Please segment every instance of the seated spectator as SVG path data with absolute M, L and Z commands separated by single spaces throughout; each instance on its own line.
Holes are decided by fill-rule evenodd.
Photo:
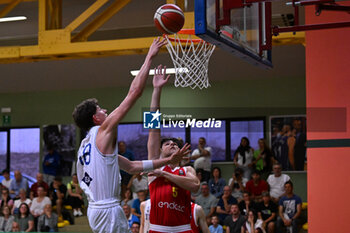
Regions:
M 17 222 L 13 221 L 12 226 L 12 232 L 19 232 L 20 231 L 19 226 L 19 224 Z
M 130 189 L 126 189 L 124 193 L 124 196 L 122 201 L 121 202 L 121 206 L 124 206 L 126 204 L 130 206 L 132 206 L 134 198 L 133 200 L 133 196 L 132 193 Z
M 210 222 L 210 220 L 212 216 L 215 212 L 216 207 L 217 203 L 217 200 L 214 195 L 212 195 L 209 191 L 209 187 L 207 183 L 203 181 L 202 186 L 202 193 L 196 198 L 196 202 L 195 203 L 201 206 L 203 209 L 206 216 L 207 222 L 211 223 Z
M 254 151 L 253 162 L 255 165 L 255 169 L 259 171 L 260 171 L 261 175 L 262 173 L 266 174 L 270 173 L 272 170 L 272 164 L 273 164 L 275 160 L 271 150 L 270 149 L 267 145 L 265 139 L 262 138 L 258 140 L 259 149 Z
M 148 181 L 147 177 L 143 176 L 139 173 L 132 176 L 127 186 L 127 189 L 131 189 L 131 190 L 133 193 L 133 199 L 138 199 L 137 192 L 145 190 L 148 190 Z
M 2 215 L 0 217 L 0 232 L 11 232 L 12 230 L 12 225 L 14 220 L 14 216 L 12 215 L 10 215 L 10 208 L 7 206 L 5 206 L 1 208 L 1 211 Z
M 142 190 L 138 192 L 137 193 L 138 198 L 133 201 L 132 210 L 132 214 L 136 216 L 140 219 L 141 215 L 140 205 L 142 201 L 145 201 L 147 196 L 147 191 Z
M 234 156 L 234 162 L 235 166 L 241 168 L 243 171 L 243 177 L 250 179 L 252 170 L 253 170 L 253 154 L 254 152 L 250 145 L 249 139 L 247 137 L 243 137 L 239 146 L 236 150 Z
M 38 181 L 33 184 L 32 185 L 30 189 L 30 199 L 33 200 L 36 196 L 37 198 L 37 189 L 39 186 L 43 187 L 46 193 L 48 193 L 49 187 L 47 183 L 45 182 L 44 182 L 43 178 L 43 174 L 41 173 L 37 173 L 36 178 L 37 180 Z
M 272 201 L 268 192 L 263 192 L 262 195 L 263 202 L 259 203 L 257 206 L 258 213 L 259 219 L 262 219 L 263 221 L 263 228 L 269 233 L 274 233 L 275 231 L 275 221 L 277 210 L 277 205 Z
M 213 215 L 215 216 L 212 216 L 211 221 L 212 225 L 209 226 L 209 229 L 210 233 L 223 233 L 223 228 L 219 223 L 219 219 L 217 215 Z
M 40 216 L 38 220 L 37 229 L 38 232 L 58 232 L 58 228 L 57 225 L 58 221 L 58 217 L 57 214 L 52 212 L 52 208 L 51 204 L 46 204 L 44 208 L 44 211 L 43 215 Z
M 26 191 L 23 189 L 22 188 L 19 192 L 19 194 L 20 198 L 14 202 L 14 205 L 12 209 L 12 214 L 18 214 L 20 204 L 25 203 L 30 207 L 32 202 L 29 198 L 26 197 Z
M 256 211 L 252 209 L 250 209 L 248 213 L 248 217 L 245 223 L 242 228 L 242 233 L 265 233 L 265 231 L 262 225 L 263 221 L 260 219 L 258 219 Z
M 58 175 L 58 172 L 60 168 L 61 155 L 55 150 L 54 145 L 50 144 L 47 145 L 48 154 L 45 155 L 42 165 L 43 169 L 44 180 L 47 184 L 51 184 L 56 176 Z
M 232 206 L 231 204 L 231 215 L 227 216 L 224 222 L 224 224 L 226 227 L 226 233 L 241 233 L 242 226 L 244 225 L 246 220 L 245 217 L 240 214 L 240 212 L 239 208 L 237 204 L 233 204 Z
M 82 195 L 83 193 L 82 189 L 81 189 L 78 181 L 77 174 L 73 174 L 72 177 L 72 181 L 67 184 L 67 188 L 68 194 L 67 199 L 67 203 L 72 206 L 73 210 L 73 215 L 76 216 L 82 216 L 83 214 L 81 211 L 82 205 L 84 204 Z
M 15 223 L 16 221 L 19 225 L 19 230 L 23 232 L 30 232 L 34 230 L 34 219 L 32 215 L 30 214 L 28 205 L 26 203 L 22 203 L 19 208 L 19 212 L 18 214 L 15 218 Z
M 220 198 L 222 196 L 224 187 L 226 185 L 226 181 L 222 178 L 221 177 L 221 169 L 218 167 L 214 167 L 212 171 L 212 177 L 214 177 L 209 180 L 209 185 L 211 194 L 213 194 L 216 198 Z
M 291 181 L 287 181 L 284 186 L 285 188 L 285 193 L 286 195 L 281 197 L 279 201 L 279 217 L 277 221 L 277 232 L 282 232 L 283 227 L 284 228 L 288 228 L 289 232 L 297 233 L 298 231 L 298 227 L 299 217 L 301 213 L 301 206 L 302 202 L 301 198 L 293 193 L 293 184 Z
M 194 168 L 195 170 L 199 169 L 203 169 L 202 178 L 203 176 L 203 181 L 204 181 L 208 182 L 210 178 L 211 166 L 211 158 L 212 148 L 208 146 L 206 146 L 206 140 L 204 137 L 200 137 L 198 143 L 198 148 L 193 151 L 191 156 L 190 158 L 191 160 L 195 160 L 194 163 Z
M 51 204 L 51 202 L 50 198 L 47 197 L 43 187 L 38 187 L 37 189 L 37 193 L 38 197 L 34 198 L 31 205 L 30 210 L 31 214 L 36 218 L 43 214 L 44 213 L 44 209 L 47 204 Z
M 11 209 L 9 210 L 12 210 L 14 203 L 12 199 L 10 198 L 9 191 L 6 187 L 3 187 L 1 192 L 2 192 L 1 198 L 0 201 L 0 208 L 5 207 L 3 206 L 7 206 Z
M 50 196 L 49 194 L 52 204 L 52 206 L 56 206 L 57 215 L 60 217 L 61 215 L 62 217 L 62 210 L 65 199 L 67 188 L 63 183 L 62 185 L 62 178 L 57 176 L 51 184 L 49 190 Z
M 217 205 L 216 209 L 216 213 L 220 215 L 218 216 L 221 224 L 223 223 L 225 219 L 230 213 L 232 204 L 238 204 L 237 199 L 232 196 L 232 191 L 230 187 L 229 186 L 225 186 L 224 189 L 224 193 L 220 199 Z
M 230 187 L 232 191 L 232 196 L 236 198 L 238 201 L 238 202 L 242 200 L 243 198 L 243 193 L 245 189 L 246 185 L 246 184 L 248 181 L 248 179 L 244 177 L 243 176 L 243 170 L 239 168 L 236 168 L 234 173 L 233 174 L 231 179 L 230 177 L 228 184 Z
M 247 216 L 249 210 L 252 209 L 256 209 L 256 205 L 254 201 L 252 201 L 251 196 L 249 192 L 245 191 L 243 194 L 243 200 L 238 204 L 239 206 L 240 211 L 242 215 Z
M 280 164 L 279 163 L 275 163 L 273 166 L 273 173 L 275 174 L 271 174 L 268 178 L 267 181 L 270 187 L 270 193 L 271 197 L 274 202 L 278 203 L 279 199 L 283 196 L 285 192 L 284 185 L 286 182 L 290 180 L 290 178 L 288 175 L 284 174 L 282 174 L 282 168 Z
M 12 181 L 10 185 L 10 197 L 13 199 L 19 199 L 19 190 L 22 189 L 26 190 L 26 194 L 28 191 L 28 183 L 26 179 L 22 177 L 22 175 L 20 171 L 16 170 L 14 174 L 15 178 L 16 179 Z
M 134 222 L 131 227 L 131 232 L 134 233 L 139 233 L 140 231 L 140 223 L 136 222 Z
M 118 154 L 119 154 L 131 161 L 134 161 L 134 155 L 131 151 L 127 149 L 126 144 L 124 141 L 120 141 L 119 143 L 118 141 Z M 123 194 L 125 191 L 127 187 L 132 176 L 132 175 L 122 170 L 120 170 L 121 180 L 122 189 L 121 193 Z
M 10 183 L 11 185 L 12 179 L 10 177 L 10 173 L 8 169 L 4 169 L 2 172 L 2 174 L 4 177 L 4 178 L 1 183 L 3 186 L 9 189 L 10 187 Z
M 247 182 L 246 186 L 246 190 L 252 195 L 252 199 L 256 202 L 260 202 L 262 201 L 262 197 L 261 195 L 263 191 L 268 191 L 268 186 L 267 182 L 261 179 L 260 172 L 256 170 L 252 173 L 252 179 Z
M 203 181 L 202 177 L 203 171 L 203 169 L 197 169 L 196 171 L 196 175 L 198 179 L 200 182 L 200 186 L 197 192 L 196 193 L 192 192 L 191 193 L 191 199 L 194 203 L 195 201 L 195 200 L 201 193 L 201 189 L 203 182 L 206 182 L 204 181 Z
M 125 204 L 122 207 L 127 220 L 128 220 L 129 227 L 131 228 L 133 223 L 136 222 L 140 223 L 140 218 L 135 215 L 131 213 L 131 207 L 129 205 Z

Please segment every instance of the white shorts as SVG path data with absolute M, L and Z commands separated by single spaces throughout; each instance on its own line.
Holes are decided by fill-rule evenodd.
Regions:
M 95 208 L 89 206 L 87 214 L 90 226 L 93 232 L 98 233 L 130 233 L 128 222 L 122 209 L 120 205 L 115 205 L 115 206 L 103 208 Z

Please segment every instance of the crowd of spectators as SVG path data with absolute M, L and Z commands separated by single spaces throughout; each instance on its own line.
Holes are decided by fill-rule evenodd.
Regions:
M 62 178 L 58 176 L 54 177 L 53 181 L 49 185 L 44 180 L 44 175 L 40 173 L 36 174 L 37 182 L 33 183 L 30 187 L 27 179 L 23 177 L 20 171 L 14 171 L 14 179 L 10 179 L 10 172 L 5 169 L 2 173 L 4 177 L 0 186 L 1 195 L 0 202 L 0 232 L 57 232 L 58 229 L 57 224 L 64 221 L 64 219 L 71 220 L 69 212 L 64 210 L 64 205 L 70 205 L 73 209 L 73 215 L 77 217 L 83 215 L 81 209 L 83 205 L 83 192 L 79 186 L 76 174 L 72 175 L 72 180 L 66 185 L 62 183 Z

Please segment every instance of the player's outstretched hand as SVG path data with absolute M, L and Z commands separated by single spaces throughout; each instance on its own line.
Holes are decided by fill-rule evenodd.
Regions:
M 161 39 L 159 38 L 161 37 L 157 37 L 153 42 L 151 46 L 150 47 L 148 54 L 148 55 L 152 57 L 156 56 L 160 49 L 160 48 L 166 44 L 167 44 L 167 42 L 165 38 Z
M 170 156 L 170 160 L 169 163 L 172 164 L 177 164 L 181 162 L 184 158 L 184 156 L 188 155 L 190 152 L 189 147 L 190 149 L 190 144 L 186 143 L 182 148 L 178 150 Z
M 153 79 L 153 86 L 154 88 L 158 88 L 164 86 L 168 81 L 170 77 L 170 75 L 166 76 L 166 66 L 163 67 L 161 64 L 159 66 L 155 68 L 155 73 Z

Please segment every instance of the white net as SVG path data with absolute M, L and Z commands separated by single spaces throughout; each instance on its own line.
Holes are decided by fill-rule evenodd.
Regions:
M 208 78 L 208 66 L 210 57 L 215 49 L 215 45 L 213 45 L 202 40 L 193 42 L 191 35 L 188 35 L 187 39 L 181 41 L 178 34 L 173 34 L 174 38 L 170 39 L 167 35 L 166 37 L 168 41 L 167 48 L 173 62 L 175 70 L 175 81 L 174 85 L 177 87 L 190 87 L 193 89 L 197 87 L 201 89 L 206 88 L 210 86 Z

